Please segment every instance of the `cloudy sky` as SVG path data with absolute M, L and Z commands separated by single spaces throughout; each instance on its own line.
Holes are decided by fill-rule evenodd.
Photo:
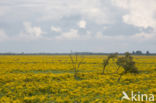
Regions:
M 148 50 L 151 52 L 156 52 L 156 0 L 0 0 L 0 52 L 58 52 L 70 52 L 70 50 L 76 51 L 103 52 L 123 52 L 136 50 L 140 50 L 144 51 Z

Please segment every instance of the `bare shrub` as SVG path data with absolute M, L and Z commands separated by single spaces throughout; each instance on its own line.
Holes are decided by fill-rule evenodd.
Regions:
M 69 56 L 71 61 L 72 67 L 74 71 L 74 77 L 77 78 L 80 66 L 84 63 L 84 61 L 85 57 L 81 55 L 76 54 L 72 54 L 72 52 Z

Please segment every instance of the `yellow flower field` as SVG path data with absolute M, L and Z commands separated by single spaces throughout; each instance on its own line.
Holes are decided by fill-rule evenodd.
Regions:
M 117 81 L 119 77 L 119 73 L 122 71 L 122 67 L 118 73 L 116 73 L 116 65 L 112 62 L 106 69 L 106 74 L 102 75 L 102 60 L 107 56 L 94 55 L 88 56 L 84 56 L 84 62 L 79 69 L 78 78 L 74 78 L 74 71 L 69 56 L 61 55 L 19 55 L 9 56 L 0 56 L 0 103 L 131 103 L 132 101 L 125 100 L 121 100 L 122 96 L 123 96 L 122 92 L 124 91 L 130 95 L 131 91 L 134 91 L 137 95 L 138 91 L 141 94 L 155 94 L 155 102 L 156 100 L 156 56 L 134 56 L 134 61 L 136 61 L 136 65 L 138 68 L 140 73 L 135 75 L 133 74 L 129 74 L 123 75 L 120 82 Z M 143 101 L 148 102 L 149 101 Z

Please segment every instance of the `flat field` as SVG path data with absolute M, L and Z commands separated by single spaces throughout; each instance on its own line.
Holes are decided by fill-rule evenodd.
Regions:
M 0 103 L 116 103 L 122 103 L 120 102 L 126 103 L 131 101 L 125 100 L 121 101 L 121 97 L 123 96 L 122 92 L 124 91 L 130 95 L 132 90 L 136 94 L 140 93 L 141 94 L 156 94 L 156 56 L 134 56 L 134 61 L 136 62 L 136 66 L 139 70 L 140 73 L 136 75 L 132 74 L 128 74 L 124 75 L 119 82 L 117 81 L 119 77 L 119 73 L 123 72 L 122 67 L 116 74 L 116 66 L 113 60 L 108 66 L 104 75 L 101 74 L 103 68 L 102 63 L 103 59 L 107 56 L 94 55 L 88 56 L 83 56 L 84 62 L 80 66 L 78 76 L 77 78 L 74 78 L 74 74 L 73 65 L 69 56 L 61 55 L 14 55 L 12 56 L 6 55 L 4 56 L 0 56 Z M 83 57 L 79 57 L 78 61 Z

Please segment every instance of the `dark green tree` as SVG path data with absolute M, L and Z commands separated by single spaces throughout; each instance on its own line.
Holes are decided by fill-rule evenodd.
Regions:
M 117 69 L 116 74 L 120 68 L 120 66 L 121 68 L 124 62 L 124 57 L 121 57 L 117 59 L 116 63 L 118 67 L 117 68 Z
M 135 67 L 135 62 L 133 61 L 133 57 L 129 54 L 131 53 L 126 52 L 124 57 L 122 57 L 118 58 L 118 59 L 116 63 L 118 66 L 118 71 L 121 66 L 124 70 L 121 74 L 120 72 L 120 76 L 118 80 L 119 82 L 121 78 L 124 74 L 130 73 L 134 73 L 135 74 L 139 73 L 139 72 L 136 66 Z
M 103 69 L 102 74 L 105 74 L 105 70 L 107 65 L 109 65 L 110 58 L 111 59 L 113 59 L 117 57 L 117 53 L 113 53 L 115 54 L 110 54 L 105 60 L 104 58 L 102 65 L 103 65 Z

